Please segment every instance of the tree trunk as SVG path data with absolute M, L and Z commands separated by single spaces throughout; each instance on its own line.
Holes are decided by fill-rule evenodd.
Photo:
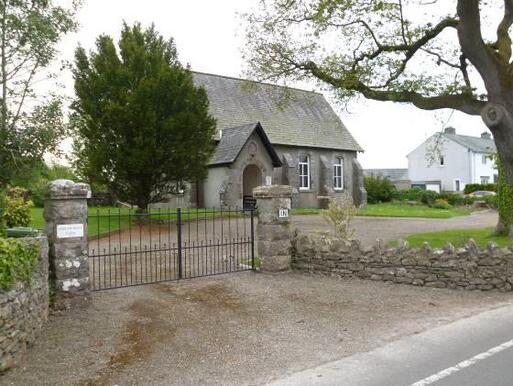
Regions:
M 509 195 L 513 192 L 513 115 L 508 111 L 513 111 L 513 109 L 509 109 L 501 105 L 494 103 L 488 103 L 481 113 L 483 120 L 493 133 L 501 165 L 500 170 L 504 175 L 498 178 L 504 178 L 505 188 Z M 499 207 L 499 220 L 496 229 L 496 234 L 501 235 L 507 235 L 513 239 L 513 208 L 509 205 L 500 200 L 499 204 L 508 206 L 504 208 Z M 508 197 L 507 200 L 511 204 L 513 201 L 513 197 Z

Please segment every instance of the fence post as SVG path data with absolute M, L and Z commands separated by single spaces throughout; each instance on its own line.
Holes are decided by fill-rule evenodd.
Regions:
M 261 270 L 265 272 L 278 272 L 290 269 L 291 257 L 290 251 L 291 245 L 291 236 L 289 227 L 292 192 L 292 187 L 287 185 L 271 185 L 269 186 L 260 186 L 254 189 L 253 194 L 257 201 L 258 218 L 257 231 L 257 247 L 258 253 L 261 259 Z
M 59 308 L 69 308 L 80 305 L 89 299 L 90 287 L 89 274 L 87 216 L 87 199 L 91 195 L 89 185 L 66 180 L 56 180 L 49 183 L 50 197 L 45 203 L 44 215 L 46 223 L 46 231 L 48 238 L 50 250 L 49 256 L 52 281 L 56 291 L 55 306 Z
M 177 208 L 177 224 L 176 222 L 177 230 L 177 237 L 178 259 L 178 279 L 182 279 L 183 278 L 183 274 L 182 249 L 182 223 L 181 208 Z

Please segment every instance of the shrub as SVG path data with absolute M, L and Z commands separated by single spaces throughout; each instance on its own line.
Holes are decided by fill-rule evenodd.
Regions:
M 434 203 L 432 204 L 432 208 L 437 209 L 445 209 L 443 210 L 451 209 L 452 207 L 447 200 L 439 198 L 440 199 L 436 199 Z
M 486 196 L 482 197 L 482 200 L 486 202 L 489 207 L 494 209 L 498 209 L 499 205 L 499 201 L 500 199 L 499 195 L 493 196 L 489 195 L 491 196 Z
M 428 191 L 423 191 L 421 195 L 420 201 L 424 204 L 431 207 L 439 197 L 439 195 L 437 192 L 426 190 Z
M 367 192 L 367 199 L 370 204 L 374 204 L 382 202 L 389 202 L 393 200 L 397 191 L 395 187 L 389 179 L 381 177 L 367 176 L 364 180 L 365 188 Z
M 331 198 L 329 204 L 328 209 L 322 212 L 324 218 L 333 226 L 336 237 L 347 243 L 354 237 L 354 229 L 352 229 L 351 224 L 352 220 L 356 213 L 356 209 L 353 202 L 352 196 L 347 192 L 342 194 L 339 198 Z
M 446 200 L 450 205 L 455 206 L 461 206 L 465 205 L 465 198 L 462 194 L 446 192 L 442 192 L 444 193 L 439 194 L 439 198 L 442 199 Z
M 5 237 L 6 235 L 6 227 L 4 218 L 4 214 L 7 203 L 7 199 L 5 193 L 1 191 L 0 192 L 0 237 Z
M 467 184 L 464 190 L 464 194 L 468 194 L 472 193 L 476 191 L 490 191 L 497 192 L 497 184 Z
M 416 187 L 411 189 L 398 191 L 395 194 L 395 199 L 402 201 L 420 201 L 421 199 L 422 194 L 424 191 L 420 188 Z
M 26 190 L 19 187 L 14 187 L 9 189 L 6 199 L 7 199 L 2 217 L 7 227 L 28 226 L 31 221 L 31 209 L 33 205 L 32 201 L 25 199 Z
M 38 256 L 38 248 L 36 244 L 26 245 L 17 239 L 5 238 L 0 240 L 0 287 L 4 290 L 10 290 L 17 281 L 20 281 L 28 285 L 30 285 L 33 272 L 37 262 Z

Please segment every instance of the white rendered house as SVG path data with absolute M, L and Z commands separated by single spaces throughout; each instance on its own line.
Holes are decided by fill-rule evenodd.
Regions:
M 496 151 L 495 145 L 491 135 L 487 132 L 482 133 L 480 137 L 476 137 L 457 134 L 454 128 L 448 127 L 441 133 L 437 133 L 425 141 L 408 155 L 408 173 L 413 186 L 420 186 L 430 190 L 456 192 L 462 192 L 466 184 L 473 183 L 497 183 L 498 173 L 493 157 Z

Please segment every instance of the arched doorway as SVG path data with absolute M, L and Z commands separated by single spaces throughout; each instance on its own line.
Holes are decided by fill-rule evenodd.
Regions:
M 243 196 L 245 197 L 253 195 L 253 189 L 258 186 L 262 184 L 262 173 L 259 167 L 253 164 L 249 164 L 251 165 L 246 166 L 243 172 Z

